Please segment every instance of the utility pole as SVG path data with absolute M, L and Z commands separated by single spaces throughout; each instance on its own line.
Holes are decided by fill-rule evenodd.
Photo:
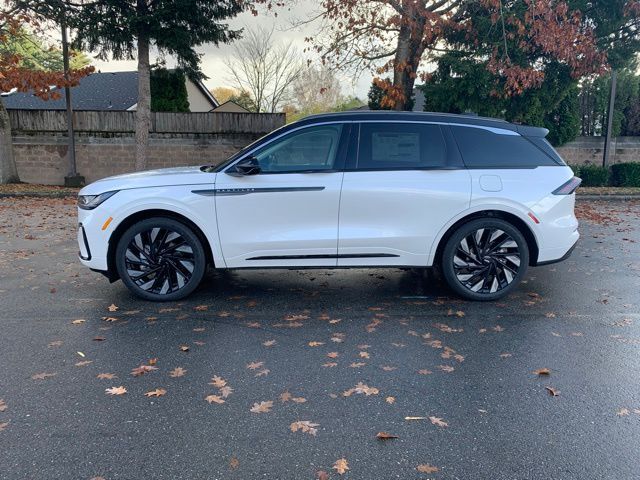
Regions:
M 68 83 L 70 77 L 69 54 L 69 48 L 67 34 L 67 26 L 63 17 L 60 22 L 62 33 L 62 47 L 64 75 L 67 82 L 65 89 L 66 113 L 68 132 L 68 150 L 67 154 L 69 165 L 68 174 L 65 178 L 65 186 L 70 187 L 79 187 L 85 184 L 85 178 L 77 174 L 75 150 L 75 137 L 73 121 L 73 114 L 71 94 L 71 89 Z
M 607 127 L 604 149 L 603 157 L 603 161 L 602 165 L 606 168 L 609 164 L 609 159 L 611 147 L 612 127 L 613 123 L 614 109 L 615 103 L 617 78 L 617 74 L 616 70 L 612 70 L 611 75 L 611 88 L 608 112 Z

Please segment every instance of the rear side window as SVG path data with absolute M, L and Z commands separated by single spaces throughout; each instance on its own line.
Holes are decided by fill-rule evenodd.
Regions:
M 385 123 L 361 123 L 359 150 L 357 165 L 357 169 L 367 170 L 384 169 L 412 169 L 445 167 L 446 163 L 446 148 L 444 139 L 439 125 L 402 123 L 393 124 Z
M 482 128 L 451 126 L 453 132 L 465 164 L 468 168 L 507 168 L 549 166 L 558 166 L 557 162 L 532 143 L 526 138 L 519 135 L 506 135 L 498 134 Z

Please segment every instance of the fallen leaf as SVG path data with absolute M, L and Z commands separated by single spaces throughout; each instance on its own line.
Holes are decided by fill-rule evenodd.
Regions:
M 341 475 L 345 474 L 348 469 L 349 471 L 348 463 L 346 459 L 342 458 L 337 460 L 332 468 L 337 471 L 337 473 Z
M 114 322 L 118 321 L 118 318 L 112 317 L 102 317 L 102 320 L 108 322 Z
M 448 427 L 448 423 L 442 420 L 444 419 L 433 416 L 430 416 L 429 419 L 433 425 L 435 425 L 441 427 Z
M 108 307 L 107 308 L 109 312 L 114 312 L 118 310 L 120 308 L 114 304 L 112 304 Z
M 558 396 L 559 396 L 560 392 L 552 387 L 548 387 L 548 386 L 544 388 L 549 392 L 550 395 L 555 397 Z
M 376 436 L 377 439 L 382 440 L 395 439 L 399 438 L 398 436 L 390 434 L 386 432 L 378 432 Z
M 416 420 L 426 420 L 427 418 L 428 417 L 414 416 L 407 416 L 406 415 L 405 420 L 411 421 Z
M 418 374 L 423 375 L 428 375 L 434 373 L 430 370 L 426 369 L 420 369 L 422 370 L 418 370 Z
M 98 379 L 108 379 L 110 380 L 116 378 L 118 377 L 115 374 L 111 373 L 99 373 L 97 376 Z
M 397 369 L 397 367 L 389 366 L 382 366 L 381 369 L 387 372 L 393 371 Z
M 551 372 L 549 368 L 539 368 L 541 369 L 534 370 L 533 373 L 540 376 L 546 376 L 550 375 Z
M 80 367 L 82 367 L 90 364 L 94 362 L 90 360 L 84 360 L 86 361 L 81 361 L 76 363 L 75 366 Z
M 454 371 L 455 370 L 454 367 L 446 365 L 438 365 L 438 367 L 441 371 L 449 373 Z
M 58 347 L 62 345 L 63 343 L 63 341 L 59 340 L 55 340 L 57 341 L 53 341 L 48 344 L 49 347 Z
M 189 352 L 190 348 L 189 346 L 185 345 L 180 345 L 180 348 L 179 346 L 180 351 L 185 352 Z
M 385 400 L 388 404 L 392 404 L 395 403 L 395 397 L 391 396 L 389 396 L 385 398 Z
M 209 384 L 212 385 L 217 388 L 221 388 L 225 386 L 228 383 L 224 379 L 218 376 L 214 376 Z
M 84 323 L 87 321 L 83 319 L 75 319 L 77 320 L 73 320 L 71 323 L 75 325 L 79 325 Z
M 233 388 L 227 385 L 228 386 L 224 386 L 219 389 L 220 393 L 223 398 L 227 398 L 232 392 L 233 394 Z
M 336 362 L 328 362 L 322 365 L 322 366 L 326 368 L 330 368 L 335 367 L 338 365 Z
M 378 389 L 374 387 L 370 387 L 360 381 L 355 387 L 347 390 L 343 392 L 343 396 L 348 397 L 355 393 L 356 394 L 365 394 L 366 396 L 375 395 L 379 393 Z
M 317 430 L 318 429 L 314 428 L 319 426 L 319 424 L 313 423 L 309 421 L 298 421 L 291 423 L 290 428 L 292 432 L 296 432 L 299 430 L 305 433 L 308 433 L 314 436 L 317 434 Z
M 0 423 L 0 432 L 4 431 L 9 424 L 9 422 L 2 422 L 4 423 Z
M 205 399 L 209 404 L 214 403 L 218 404 L 222 404 L 226 402 L 225 401 L 221 396 L 215 395 L 208 395 Z
M 439 471 L 439 468 L 428 464 L 421 464 L 416 467 L 417 471 L 421 473 L 426 473 L 430 474 L 431 473 L 435 473 Z
M 158 397 L 163 396 L 166 394 L 166 390 L 161 388 L 156 388 L 156 389 L 145 393 L 144 395 L 148 397 Z
M 148 365 L 155 366 L 157 364 L 158 360 L 157 358 L 151 358 L 150 360 L 149 358 Z
M 105 341 L 106 339 L 106 337 L 102 336 L 97 336 L 92 339 L 94 341 Z
M 270 370 L 268 369 L 264 369 L 255 374 L 255 377 L 260 377 L 268 375 L 270 372 Z
M 288 391 L 284 391 L 280 396 L 280 401 L 284 403 L 288 402 L 292 397 L 291 393 Z
M 123 386 L 118 386 L 120 387 L 113 387 L 105 389 L 106 393 L 110 395 L 123 395 L 127 393 L 127 389 Z
M 325 471 L 319 471 L 317 472 L 316 473 L 316 479 L 319 480 L 329 480 L 329 474 Z
M 239 461 L 235 456 L 230 459 L 229 464 L 230 468 L 234 470 L 238 468 L 239 466 Z
M 193 310 L 198 311 L 204 311 L 208 310 L 209 307 L 206 305 L 199 305 L 193 308 L 195 309 Z
M 149 365 L 140 365 L 140 366 L 133 369 L 130 374 L 133 376 L 137 377 L 158 369 L 157 367 Z
M 293 397 L 291 400 L 295 403 L 302 404 L 300 403 L 305 403 L 307 401 L 306 398 L 302 397 Z
M 366 363 L 362 362 L 354 362 L 350 364 L 349 367 L 354 368 L 358 368 L 362 367 L 366 365 Z
M 501 352 L 500 357 L 504 359 L 505 358 L 513 357 L 511 353 L 502 353 Z
M 262 343 L 263 346 L 270 347 L 276 345 L 276 340 L 269 340 Z
M 7 410 L 7 406 L 6 402 L 2 399 L 0 399 L 0 412 L 3 412 Z
M 627 408 L 620 408 L 616 413 L 617 416 L 628 416 L 630 413 L 629 409 Z M 1 400 L 0 402 L 0 408 L 1 406 Z M 1 408 L 0 411 L 2 411 Z
M 206 331 L 207 330 L 203 327 L 197 327 L 192 329 L 193 332 L 197 332 L 198 333 Z
M 185 375 L 187 371 L 181 367 L 177 367 L 169 372 L 169 376 L 173 378 L 181 377 Z
M 338 357 L 339 355 L 339 353 L 337 352 L 330 352 L 325 355 L 328 357 L 334 359 Z
M 57 373 L 48 373 L 44 372 L 46 373 L 40 373 L 32 375 L 31 379 L 32 378 L 34 380 L 43 380 L 47 378 L 52 377 L 57 375 Z
M 83 357 L 83 358 L 87 356 L 83 353 L 84 352 L 79 351 L 77 352 L 76 352 L 79 356 Z
M 270 411 L 273 406 L 273 401 L 263 401 L 259 403 L 254 403 L 253 407 L 250 410 L 251 412 L 256 413 L 265 413 L 270 412 Z
M 264 362 L 262 361 L 258 362 L 252 362 L 246 365 L 246 368 L 252 370 L 256 370 L 260 368 L 264 365 Z
M 311 347 L 315 347 L 319 346 L 324 345 L 324 342 L 312 341 L 311 341 L 307 344 Z

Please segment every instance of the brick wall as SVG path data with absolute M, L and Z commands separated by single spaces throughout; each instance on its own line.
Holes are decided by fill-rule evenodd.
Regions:
M 226 134 L 151 134 L 147 167 L 151 169 L 178 166 L 213 164 L 221 163 L 232 154 L 259 137 L 263 134 L 254 134 L 224 133 Z M 14 134 L 13 139 L 14 154 L 19 176 L 22 182 L 54 185 L 64 185 L 64 177 L 68 174 L 67 145 L 66 137 L 61 134 L 41 134 L 27 135 Z M 134 171 L 135 145 L 133 136 L 128 133 L 118 135 L 78 135 L 76 139 L 76 160 L 78 172 L 86 178 L 87 183 L 109 176 Z
M 560 154 L 569 165 L 582 165 L 587 164 L 602 165 L 604 145 L 604 137 L 578 137 L 577 139 L 562 146 L 557 149 Z M 612 146 L 609 159 L 610 164 L 632 162 L 640 162 L 640 137 L 619 137 L 612 139 Z

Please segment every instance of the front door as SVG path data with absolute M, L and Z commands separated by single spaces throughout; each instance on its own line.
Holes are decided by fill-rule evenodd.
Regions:
M 260 168 L 258 173 L 239 175 L 234 164 L 217 175 L 215 189 L 217 219 L 222 251 L 227 268 L 283 266 L 336 266 L 338 218 L 344 161 L 349 124 L 335 123 L 303 127 L 287 132 L 252 151 L 240 160 L 255 159 Z

